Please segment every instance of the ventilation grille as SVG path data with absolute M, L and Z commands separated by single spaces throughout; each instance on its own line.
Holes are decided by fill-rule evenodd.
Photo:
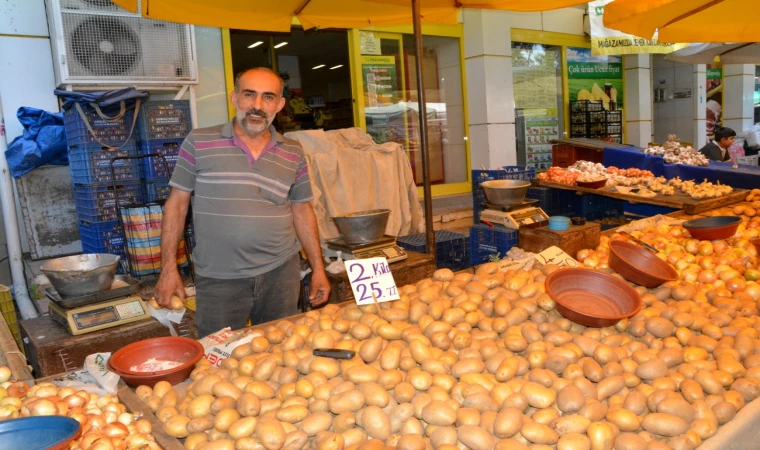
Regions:
M 60 0 L 61 10 L 65 12 L 90 12 L 113 13 L 133 14 L 112 3 L 111 0 Z

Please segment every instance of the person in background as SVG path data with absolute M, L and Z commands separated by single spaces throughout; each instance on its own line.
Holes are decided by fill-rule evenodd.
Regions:
M 725 127 L 717 127 L 715 130 L 715 139 L 700 149 L 700 153 L 701 153 L 710 160 L 717 161 L 728 161 L 730 157 L 728 150 L 733 143 L 736 134 L 733 129 Z
M 229 326 L 233 329 L 243 328 L 249 318 L 254 325 L 296 315 L 300 289 L 300 249 L 305 251 L 312 270 L 309 300 L 312 306 L 319 306 L 328 300 L 330 288 L 324 269 L 315 216 L 311 205 L 312 195 L 307 164 L 301 144 L 277 133 L 272 126 L 275 116 L 285 105 L 283 94 L 284 83 L 278 74 L 266 68 L 254 68 L 237 75 L 230 100 L 238 112 L 232 122 L 208 128 L 193 130 L 183 143 L 170 181 L 171 193 L 165 204 L 162 231 L 162 271 L 156 287 L 156 300 L 166 307 L 174 294 L 185 300 L 184 286 L 176 267 L 176 254 L 193 192 L 193 220 L 196 242 L 193 254 L 196 271 L 196 323 L 201 337 Z

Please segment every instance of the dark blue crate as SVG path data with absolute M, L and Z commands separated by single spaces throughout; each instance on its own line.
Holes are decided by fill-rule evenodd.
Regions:
M 100 222 L 89 222 L 82 220 L 78 220 L 81 240 L 83 245 L 87 245 L 92 248 L 96 247 L 105 249 L 119 247 L 123 248 L 124 244 L 124 237 L 121 226 L 118 221 Z
M 85 111 L 85 116 L 87 117 L 94 134 L 91 134 L 81 117 L 74 107 L 64 112 L 64 121 L 67 144 L 70 147 L 74 147 L 83 146 L 88 144 L 107 145 L 117 147 L 124 145 L 125 143 L 132 144 L 136 143 L 137 129 L 130 135 L 130 131 L 132 127 L 134 111 L 130 110 L 126 111 L 123 117 L 119 119 L 111 120 L 104 119 L 94 112 Z M 112 112 L 105 115 L 114 115 Z
M 586 195 L 576 195 L 574 199 L 573 209 L 576 214 L 587 219 L 610 217 L 617 217 L 623 214 L 623 207 L 624 201 L 593 194 Z
M 491 227 L 481 224 L 471 226 L 470 231 L 470 258 L 471 266 L 479 265 L 490 261 L 491 257 L 504 258 L 507 252 L 514 246 L 518 244 L 518 231 L 500 226 Z
M 158 154 L 163 156 L 163 159 L 159 157 L 142 158 L 143 172 L 144 177 L 165 177 L 170 176 L 173 171 L 183 139 L 156 139 L 148 141 L 141 141 L 139 145 L 139 150 L 141 155 Z
M 468 237 L 462 234 L 445 230 L 435 231 L 436 251 L 437 268 L 448 268 L 454 271 L 462 270 L 469 267 L 469 250 Z M 403 236 L 397 238 L 397 244 L 404 249 L 420 253 L 425 253 L 426 247 L 426 241 L 424 232 L 411 235 Z
M 482 203 L 487 200 L 481 185 L 484 181 L 495 180 L 513 179 L 520 180 L 533 180 L 536 176 L 535 167 L 529 166 L 503 166 L 503 169 L 492 170 L 472 169 L 473 218 L 476 224 L 480 222 L 479 214 L 482 209 Z
M 678 209 L 670 208 L 662 206 L 642 203 L 631 203 L 625 200 L 623 209 L 625 213 L 633 214 L 646 217 L 651 217 L 660 214 L 669 214 L 678 211 Z
M 72 180 L 75 184 L 113 183 L 111 163 L 112 159 L 137 155 L 136 146 L 132 145 L 124 147 L 120 149 L 106 148 L 99 145 L 89 145 L 76 148 L 69 148 L 69 161 Z M 140 179 L 139 163 L 133 159 L 120 159 L 113 161 L 113 172 L 118 182 L 136 181 Z
M 171 188 L 168 184 L 169 179 L 166 177 L 160 177 L 156 178 L 147 178 L 142 180 L 142 187 L 145 194 L 146 202 L 148 203 L 161 202 L 166 200 L 170 194 Z
M 90 209 L 115 207 L 118 197 L 118 202 L 123 205 L 143 202 L 142 188 L 139 183 L 135 182 L 114 185 L 109 183 L 91 184 L 75 184 L 73 189 L 74 193 L 75 205 Z
M 142 104 L 140 110 L 138 117 L 138 132 L 141 140 L 164 139 L 183 139 L 188 135 L 192 128 L 192 120 L 189 100 L 152 100 Z

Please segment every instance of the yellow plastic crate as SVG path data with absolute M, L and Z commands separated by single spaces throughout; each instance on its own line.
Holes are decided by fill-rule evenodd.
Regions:
M 0 284 L 0 310 L 20 350 L 23 351 L 23 345 L 19 325 L 17 318 L 14 304 L 9 287 Z

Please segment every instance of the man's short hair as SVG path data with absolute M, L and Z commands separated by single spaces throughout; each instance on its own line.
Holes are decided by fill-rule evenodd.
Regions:
M 249 72 L 254 71 L 260 71 L 272 74 L 272 75 L 276 76 L 280 83 L 281 87 L 280 92 L 280 96 L 282 96 L 284 92 L 285 83 L 281 76 L 276 72 L 269 68 L 265 67 L 254 67 L 242 71 L 237 74 L 234 79 L 234 86 L 235 92 L 239 92 L 240 88 L 240 80 L 242 76 Z
M 723 139 L 736 136 L 736 132 L 732 129 L 727 127 L 717 127 L 714 134 L 715 136 L 715 141 L 719 142 Z

